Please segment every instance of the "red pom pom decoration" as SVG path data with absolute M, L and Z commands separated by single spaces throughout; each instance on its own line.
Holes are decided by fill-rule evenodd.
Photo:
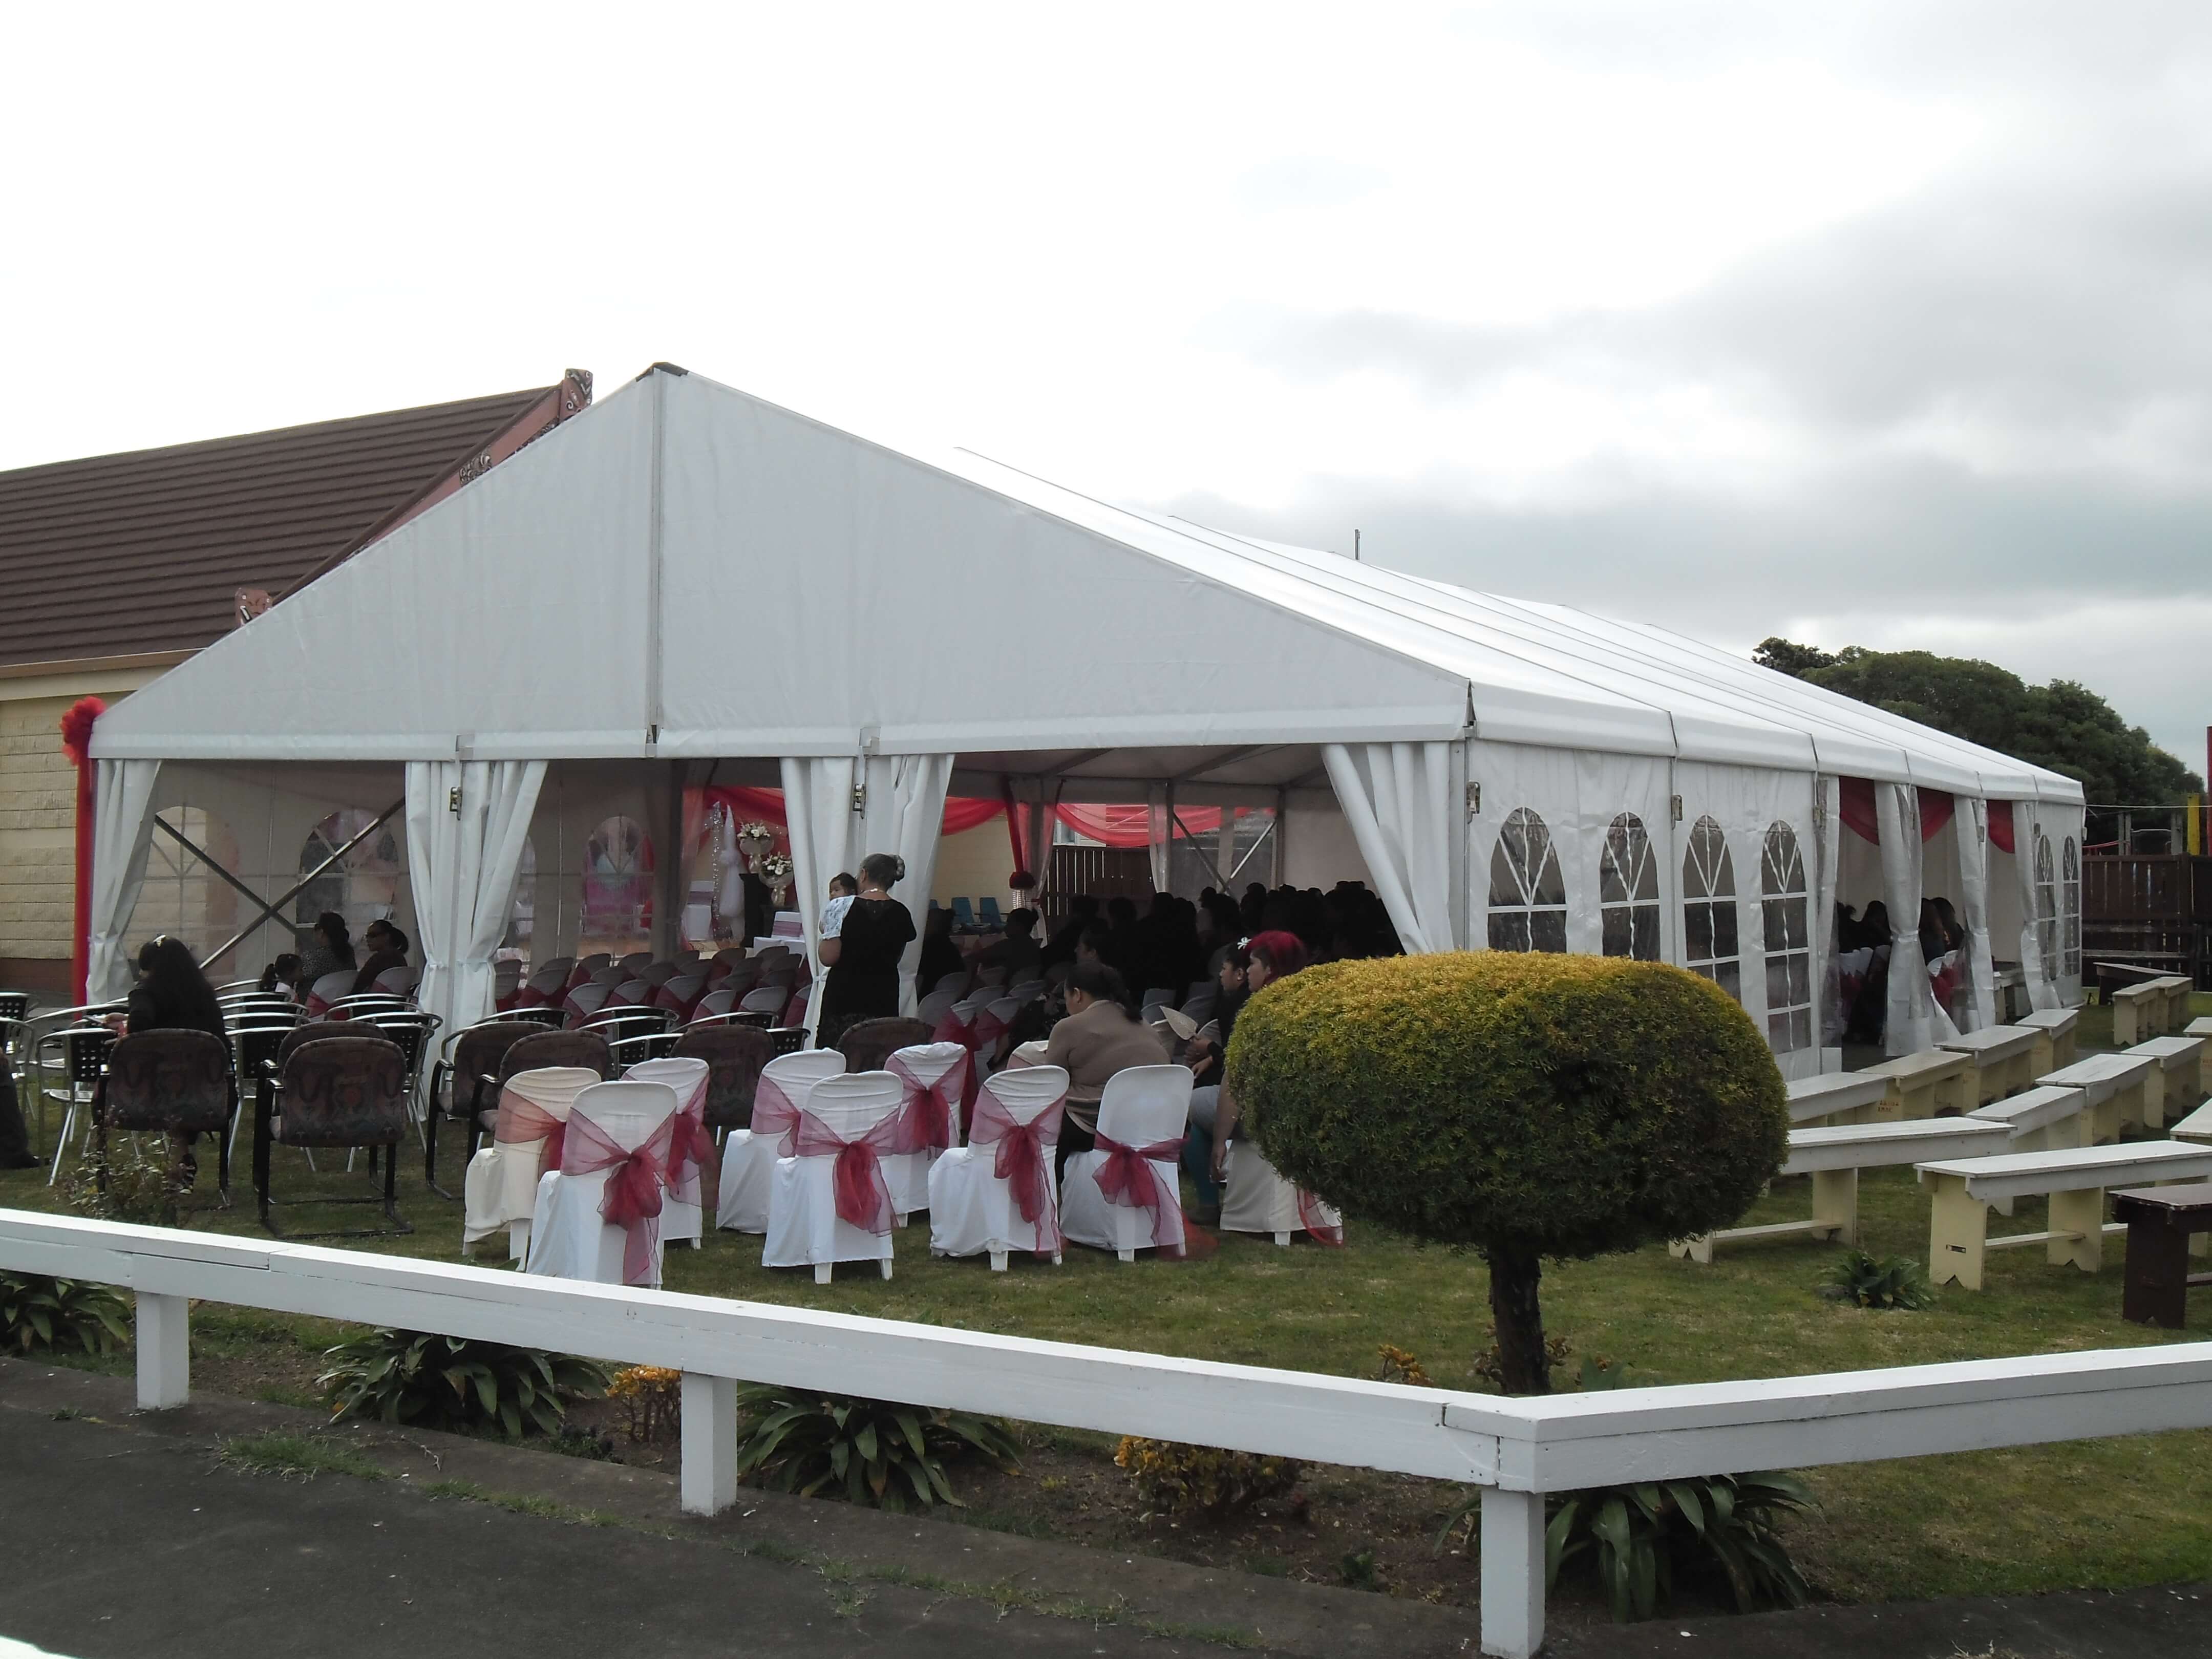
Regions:
M 82 769 L 89 759 L 89 745 L 97 718 L 106 709 L 103 700 L 96 696 L 85 696 L 73 705 L 61 719 L 60 726 L 64 751 L 74 766 Z
M 1010 890 L 1026 891 L 1034 889 L 1037 884 L 1035 877 L 1026 869 L 1017 868 L 1010 876 L 1008 884 Z

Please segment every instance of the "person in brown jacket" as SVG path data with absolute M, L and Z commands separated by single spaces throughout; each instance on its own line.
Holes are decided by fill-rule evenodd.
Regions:
M 1094 1148 L 1097 1108 L 1109 1079 L 1124 1068 L 1168 1064 L 1170 1056 L 1163 1036 L 1142 1021 L 1119 971 L 1098 961 L 1079 961 L 1070 974 L 1066 994 L 1068 1013 L 1053 1029 L 1042 1064 L 1065 1067 L 1070 1078 L 1066 1109 L 1058 1149 L 1059 1176 L 1071 1153 Z

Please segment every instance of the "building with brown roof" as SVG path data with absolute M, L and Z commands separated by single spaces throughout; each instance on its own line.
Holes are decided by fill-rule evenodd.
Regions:
M 428 507 L 589 404 L 591 374 L 571 369 L 553 385 L 506 394 L 0 472 L 0 985 L 58 996 L 68 989 L 74 872 L 74 773 L 59 749 L 58 720 L 73 702 L 91 694 L 115 702 Z

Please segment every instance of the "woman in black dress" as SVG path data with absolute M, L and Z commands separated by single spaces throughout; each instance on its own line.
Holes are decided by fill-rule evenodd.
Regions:
M 817 1037 L 818 1046 L 833 1048 L 847 1026 L 862 1018 L 897 1016 L 900 1000 L 900 964 L 905 947 L 917 937 L 912 917 L 904 905 L 889 896 L 888 890 L 906 875 L 903 861 L 896 855 L 873 854 L 860 863 L 860 893 L 847 914 L 839 938 L 821 941 L 821 958 L 828 969 Z

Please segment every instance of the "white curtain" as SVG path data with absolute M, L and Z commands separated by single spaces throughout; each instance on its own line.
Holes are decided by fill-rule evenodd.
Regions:
M 1173 835 L 1172 798 L 1167 784 L 1154 784 L 1148 787 L 1147 799 L 1148 842 L 1152 884 L 1156 892 L 1172 891 L 1172 838 Z
M 491 1012 L 495 999 L 491 955 L 505 937 L 527 836 L 545 774 L 545 762 L 532 761 L 410 763 L 406 773 L 406 846 L 424 968 L 417 994 L 418 1006 L 441 1019 L 443 1035 L 476 1023 Z
M 1821 1046 L 1821 1070 L 1841 1071 L 1841 1037 L 1844 1014 L 1838 1006 L 1838 945 L 1835 921 L 1838 905 L 1840 839 L 1845 831 L 1839 812 L 1839 781 L 1834 775 L 1822 775 L 1816 778 L 1816 805 L 1814 816 L 1816 853 L 1811 936 L 1814 943 L 1818 992 L 1818 1039 Z
M 2014 856 L 2021 915 L 2020 960 L 2031 1004 L 2037 1010 L 2056 1009 L 2063 1005 L 2059 990 L 2045 975 L 2038 924 L 2039 915 L 2035 866 L 2035 842 L 2040 829 L 2038 802 L 2021 800 L 2013 803 Z
M 152 760 L 97 761 L 94 783 L 94 866 L 90 900 L 87 997 L 100 1001 L 123 995 L 131 977 L 124 939 L 144 879 L 154 822 L 154 793 L 161 763 Z
M 1450 744 L 1443 742 L 1323 745 L 1323 757 L 1334 789 L 1376 888 L 1408 954 L 1440 952 L 1459 948 L 1452 918 L 1449 837 L 1460 821 L 1451 802 Z
M 857 868 L 859 860 L 872 853 L 895 854 L 905 861 L 906 875 L 891 893 L 912 912 L 917 933 L 901 964 L 901 1012 L 910 1013 L 917 1002 L 913 980 L 920 956 L 920 933 L 925 922 L 952 763 L 950 754 L 871 757 L 863 763 L 850 757 L 785 758 L 781 769 L 796 890 L 811 959 L 817 956 L 819 918 L 829 875 Z M 817 1029 L 822 1000 L 818 992 L 809 1000 L 809 1029 Z M 855 800 L 855 782 L 865 785 L 865 794 Z
M 1888 971 L 1885 1053 L 1893 1057 L 1931 1048 L 1935 1039 L 1933 1000 L 1917 933 L 1922 896 L 1922 839 L 1917 792 L 1910 784 L 1875 783 L 1875 790 L 1884 891 L 1893 935 Z
M 1989 888 L 1988 803 L 1982 798 L 1959 796 L 1954 823 L 1957 831 L 1960 873 L 1961 921 L 1968 934 L 1969 979 L 1968 1030 L 1983 1030 L 1996 1024 L 1993 957 L 1988 926 Z

